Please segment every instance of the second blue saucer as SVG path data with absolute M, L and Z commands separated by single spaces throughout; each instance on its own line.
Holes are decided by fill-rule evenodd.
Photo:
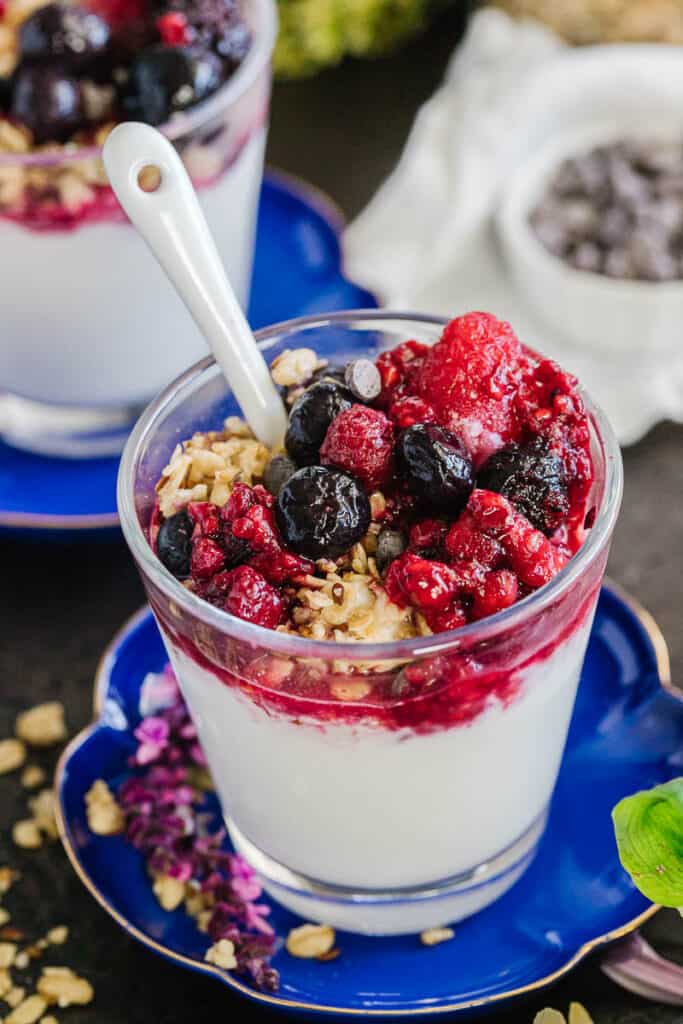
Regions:
M 265 177 L 260 202 L 251 300 L 249 314 L 251 326 L 258 328 L 297 316 L 324 311 L 374 307 L 378 304 L 372 295 L 345 279 L 341 268 L 340 235 L 344 225 L 343 214 L 327 196 L 306 183 L 279 172 L 269 171 Z M 45 539 L 70 537 L 75 533 L 90 535 L 95 531 L 104 535 L 118 530 L 115 492 L 119 458 L 76 460 L 39 456 L 12 448 L 0 442 L 0 531 Z

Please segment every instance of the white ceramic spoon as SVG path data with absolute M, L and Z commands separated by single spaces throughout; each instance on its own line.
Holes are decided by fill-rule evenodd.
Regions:
M 187 307 L 209 345 L 235 396 L 244 416 L 257 438 L 270 447 L 282 443 L 286 427 L 286 415 L 283 404 L 227 277 L 189 177 L 175 149 L 161 133 L 148 125 L 130 122 L 116 127 L 105 142 L 103 160 L 112 187 L 122 207 L 159 262 Z M 144 191 L 138 181 L 139 172 L 146 167 L 158 168 L 161 181 L 155 191 Z

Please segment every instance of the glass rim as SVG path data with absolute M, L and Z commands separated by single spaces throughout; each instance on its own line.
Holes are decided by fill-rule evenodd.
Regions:
M 213 94 L 188 110 L 180 113 L 158 128 L 169 140 L 176 141 L 190 134 L 213 117 L 240 100 L 253 84 L 271 59 L 276 41 L 278 25 L 277 9 L 275 0 L 248 0 L 263 18 L 245 59 L 225 83 Z M 0 167 L 12 166 L 25 167 L 46 167 L 72 163 L 84 160 L 101 158 L 103 144 L 81 145 L 77 143 L 65 143 L 57 152 L 45 151 L 22 153 L 0 153 Z
M 486 641 L 516 627 L 545 609 L 564 594 L 593 563 L 609 541 L 620 507 L 623 485 L 623 469 L 620 448 L 612 427 L 600 408 L 581 387 L 581 393 L 603 454 L 604 464 L 604 494 L 593 525 L 580 549 L 551 581 L 507 609 L 453 630 L 401 640 L 377 642 L 316 640 L 270 629 L 238 618 L 208 603 L 186 588 L 166 568 L 154 553 L 138 519 L 132 482 L 139 451 L 172 401 L 216 365 L 213 356 L 207 356 L 192 366 L 165 388 L 147 407 L 134 427 L 123 452 L 118 476 L 117 495 L 121 526 L 127 543 L 142 574 L 187 614 L 233 639 L 255 645 L 285 656 L 354 662 L 403 661 L 456 649 L 469 641 Z M 306 328 L 321 328 L 361 321 L 378 324 L 382 322 L 411 323 L 444 327 L 450 318 L 402 311 L 361 309 L 298 317 L 259 329 L 254 336 L 263 351 L 276 339 Z

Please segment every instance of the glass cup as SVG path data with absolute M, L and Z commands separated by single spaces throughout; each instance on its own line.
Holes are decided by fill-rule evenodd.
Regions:
M 139 567 L 151 605 L 205 750 L 233 843 L 261 875 L 270 895 L 303 917 L 355 931 L 377 934 L 414 932 L 467 917 L 501 896 L 529 866 L 542 836 L 563 750 L 622 490 L 622 468 L 618 444 L 601 411 L 586 397 L 592 431 L 595 522 L 579 552 L 549 584 L 505 611 L 452 632 L 389 643 L 322 643 L 265 629 L 231 616 L 196 597 L 172 576 L 151 551 L 146 533 L 155 504 L 155 484 L 175 445 L 198 430 L 213 429 L 238 409 L 215 362 L 206 358 L 169 386 L 144 413 L 125 448 L 119 479 L 119 506 L 124 534 Z M 299 319 L 265 329 L 257 337 L 269 361 L 285 348 L 310 347 L 334 364 L 362 355 L 372 356 L 410 337 L 432 344 L 446 322 L 437 317 L 362 311 Z M 404 697 L 405 673 L 418 673 L 423 683 L 418 696 Z M 379 675 L 391 697 L 379 704 L 367 683 Z M 330 695 L 323 699 L 307 695 L 326 676 Z
M 21 133 L 9 137 L 0 139 L 0 245 L 6 254 L 0 277 L 0 307 L 4 337 L 0 347 L 0 434 L 11 444 L 45 453 L 82 456 L 118 453 L 141 408 L 170 380 L 206 353 L 206 346 L 183 305 L 136 231 L 130 226 L 107 183 L 99 148 L 63 147 L 57 152 L 6 152 L 9 147 L 21 148 Z M 248 298 L 271 85 L 270 62 L 277 24 L 274 0 L 244 0 L 244 10 L 253 32 L 252 46 L 242 66 L 216 94 L 173 120 L 163 129 L 178 149 L 198 191 L 201 204 L 235 290 L 245 307 Z

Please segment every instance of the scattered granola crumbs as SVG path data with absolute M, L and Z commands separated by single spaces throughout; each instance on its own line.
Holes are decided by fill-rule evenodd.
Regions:
M 52 1015 L 47 1015 L 41 1018 L 40 1024 L 59 1024 L 57 1018 Z
M 62 945 L 68 940 L 69 934 L 69 928 L 65 925 L 58 925 L 49 930 L 46 935 L 47 942 L 52 945 Z
M 29 807 L 36 825 L 49 839 L 58 839 L 58 831 L 55 814 L 55 802 L 54 795 L 51 789 L 43 789 L 33 798 L 29 800 Z
M 209 948 L 205 954 L 205 961 L 226 970 L 231 970 L 237 967 L 237 961 L 235 957 L 235 948 L 233 942 L 227 939 L 223 938 Z
M 176 878 L 166 875 L 159 875 L 154 880 L 152 887 L 159 903 L 164 910 L 169 911 L 173 911 L 178 908 L 185 898 L 186 892 L 186 883 Z
M 12 885 L 21 877 L 20 872 L 7 866 L 0 866 L 0 894 L 4 894 L 8 892 Z
M 12 738 L 0 740 L 0 775 L 6 774 L 14 771 L 24 764 L 27 754 L 25 745 L 20 739 Z
M 6 925 L 10 920 L 10 915 L 8 911 L 4 908 L 0 906 L 0 927 Z
M 10 973 L 6 968 L 0 968 L 0 999 L 4 999 L 5 995 L 12 989 L 13 985 Z
M 274 382 L 279 386 L 288 387 L 305 385 L 312 377 L 318 365 L 318 357 L 312 349 L 306 348 L 291 350 L 285 350 L 272 361 L 271 368 L 271 375 Z
M 122 831 L 124 826 L 124 819 L 122 811 L 108 785 L 103 779 L 96 779 L 85 795 L 86 813 L 89 828 L 97 835 L 113 835 Z
M 546 1008 L 537 1013 L 532 1024 L 567 1024 L 564 1015 L 558 1011 L 551 1008 Z
M 12 986 L 8 993 L 4 997 L 6 1003 L 13 1008 L 18 1006 L 24 999 L 26 992 L 25 987 Z
M 38 993 L 44 998 L 49 1005 L 56 1004 L 61 1008 L 65 1008 L 71 1005 L 85 1005 L 91 1002 L 94 996 L 94 991 L 90 983 L 67 967 L 44 967 L 37 984 Z
M 312 959 L 326 954 L 334 947 L 335 939 L 335 930 L 329 925 L 305 924 L 292 929 L 288 934 L 286 942 L 286 949 L 291 955 L 299 958 Z
M 16 954 L 13 965 L 16 969 L 21 970 L 25 970 L 29 965 L 30 959 L 26 951 L 23 950 Z
M 63 741 L 67 735 L 64 717 L 64 708 L 60 701 L 52 701 L 40 704 L 18 715 L 15 724 L 15 731 L 18 738 L 35 747 L 46 747 L 54 745 Z
M 340 956 L 341 952 L 340 947 L 335 947 L 325 953 L 318 955 L 315 959 L 320 962 L 330 962 L 336 960 Z
M 41 767 L 35 764 L 29 764 L 24 769 L 21 776 L 21 785 L 27 789 L 34 789 L 43 784 L 46 777 L 45 773 Z
M 8 968 L 13 964 L 17 951 L 17 944 L 10 942 L 0 942 L 0 968 Z
M 580 1003 L 576 1002 L 572 1002 L 569 1007 L 568 1024 L 593 1024 L 593 1019 L 584 1006 Z
M 43 841 L 41 833 L 36 823 L 33 819 L 26 819 L 15 822 L 12 828 L 12 839 L 16 846 L 25 849 L 37 849 L 41 847 Z
M 450 940 L 454 937 L 455 933 L 453 929 L 445 927 L 427 929 L 420 933 L 420 939 L 423 945 L 428 946 L 434 946 Z
M 13 1011 L 5 1020 L 5 1024 L 33 1024 L 41 1018 L 48 1005 L 43 997 L 37 994 L 29 995 L 29 996 L 17 1005 Z

